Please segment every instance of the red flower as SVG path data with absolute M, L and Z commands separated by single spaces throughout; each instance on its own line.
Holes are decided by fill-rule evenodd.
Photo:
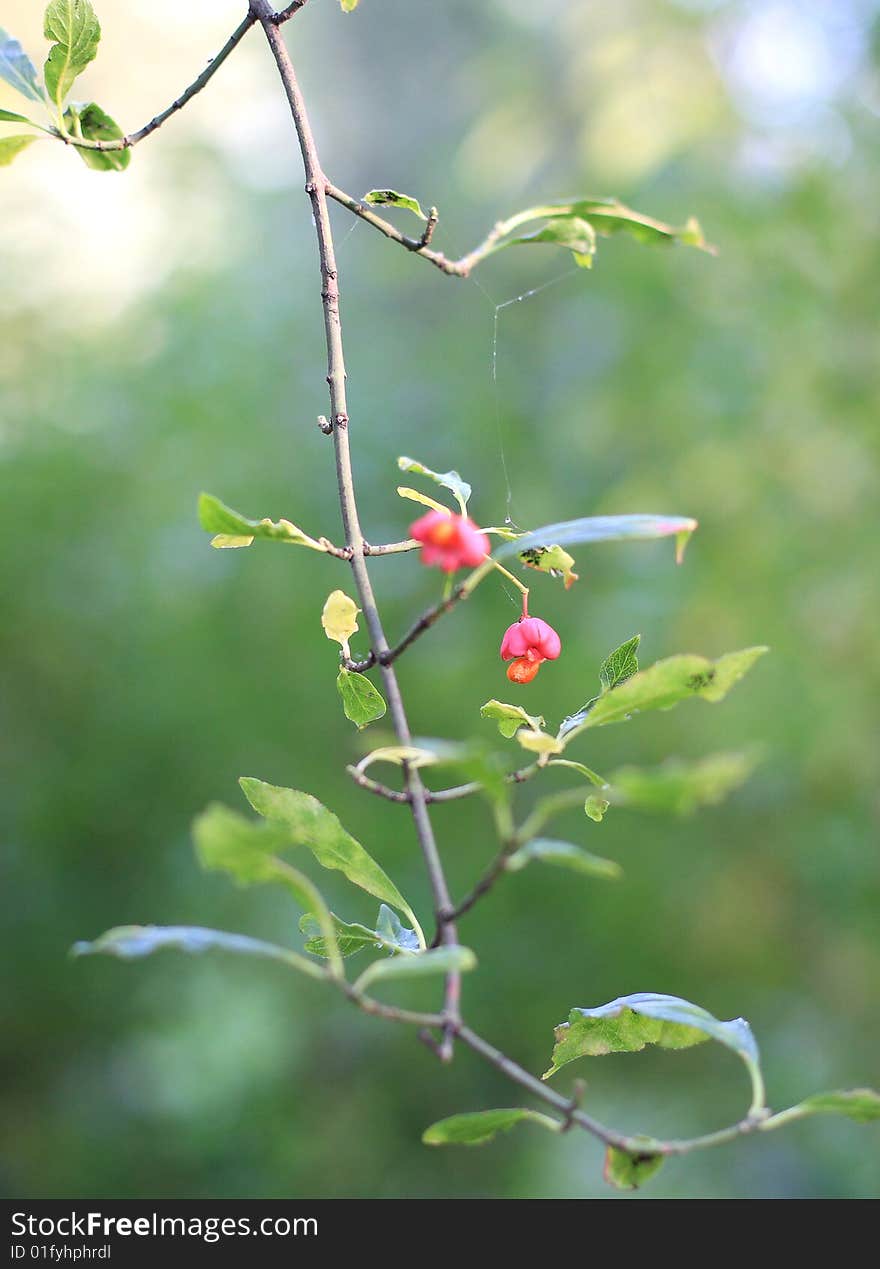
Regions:
M 503 660 L 511 662 L 507 670 L 507 678 L 514 683 L 527 684 L 535 678 L 542 662 L 558 658 L 561 651 L 561 640 L 556 631 L 541 618 L 525 617 L 507 628 L 501 644 L 500 653 Z
M 476 567 L 490 554 L 490 545 L 487 537 L 469 517 L 432 510 L 414 522 L 410 527 L 410 535 L 422 543 L 421 560 L 426 566 L 437 566 L 447 573 L 451 573 L 462 567 Z

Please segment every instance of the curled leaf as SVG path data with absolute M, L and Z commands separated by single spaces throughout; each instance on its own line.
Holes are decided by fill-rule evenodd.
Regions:
M 93 101 L 85 106 L 71 106 L 65 111 L 64 119 L 71 136 L 94 141 L 109 141 L 121 139 L 124 135 L 122 128 Z M 131 150 L 127 148 L 115 150 L 100 150 L 78 147 L 76 152 L 87 166 L 98 171 L 121 171 L 128 167 L 131 159 Z
M 540 716 L 531 716 L 520 706 L 501 702 L 493 698 L 482 706 L 480 712 L 482 717 L 492 719 L 497 722 L 500 734 L 506 738 L 512 738 L 521 727 L 525 726 L 537 732 L 544 726 L 544 718 Z
M 417 199 L 390 189 L 374 189 L 365 194 L 362 201 L 370 205 L 389 206 L 408 210 L 425 222 L 427 218 Z
M 532 547 L 520 551 L 520 561 L 526 566 L 562 579 L 567 591 L 578 579 L 578 575 L 573 570 L 575 562 L 572 556 L 559 545 Z

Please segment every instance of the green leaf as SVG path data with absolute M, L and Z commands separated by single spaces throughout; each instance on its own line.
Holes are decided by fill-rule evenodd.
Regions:
M 337 678 L 337 688 L 342 699 L 345 716 L 360 729 L 384 716 L 387 709 L 386 703 L 380 692 L 364 674 L 351 672 L 342 667 Z
M 603 692 L 613 689 L 629 678 L 639 670 L 637 654 L 641 636 L 636 634 L 609 654 L 601 665 L 599 673 L 600 682 Z
M 286 887 L 306 913 L 314 913 L 329 948 L 329 958 L 335 972 L 341 972 L 341 959 L 336 948 L 335 929 L 328 909 L 319 891 L 308 878 L 278 857 L 278 853 L 292 846 L 291 835 L 284 825 L 252 821 L 223 805 L 215 803 L 209 806 L 192 824 L 197 858 L 206 871 L 223 871 L 242 886 L 275 882 Z
M 340 955 L 346 958 L 368 948 L 376 948 L 380 942 L 376 932 L 359 923 L 346 923 L 331 912 L 330 917 L 335 933 L 336 942 Z M 305 913 L 300 920 L 299 929 L 308 937 L 303 949 L 311 954 L 324 958 L 328 956 L 328 943 L 322 932 L 321 923 L 313 913 Z
M 856 1122 L 865 1123 L 880 1119 L 880 1093 L 869 1088 L 831 1091 L 812 1095 L 800 1103 L 768 1117 L 759 1125 L 762 1131 L 772 1130 L 794 1120 L 817 1114 L 833 1114 L 842 1115 Z
M 253 520 L 246 518 L 210 494 L 202 493 L 199 498 L 198 508 L 200 523 L 205 530 L 216 535 L 210 545 L 220 548 L 241 547 L 248 546 L 256 539 L 276 540 L 325 552 L 326 545 L 310 537 L 285 518 L 275 522 L 269 519 Z
M 456 470 L 439 473 L 412 459 L 402 455 L 397 461 L 400 470 L 425 476 L 441 486 L 451 491 L 459 505 L 462 515 L 467 515 L 467 504 L 472 494 L 472 486 L 464 480 Z
M 362 950 L 383 948 L 392 953 L 412 954 L 421 951 L 417 933 L 403 925 L 395 912 L 383 903 L 379 910 L 376 929 L 371 929 L 360 923 L 346 923 L 334 914 L 330 914 L 336 936 L 336 942 L 342 957 L 348 957 Z M 309 953 L 322 957 L 327 957 L 327 942 L 323 935 L 320 922 L 314 914 L 308 913 L 300 919 L 300 930 L 309 937 L 304 948 Z
M 21 134 L 0 138 L 0 166 L 7 166 L 11 164 L 18 154 L 28 147 L 33 142 L 42 139 L 36 135 L 32 134 Z
M 43 100 L 38 81 L 36 68 L 24 51 L 19 41 L 8 34 L 4 29 L 0 27 L 0 77 L 22 95 L 41 104 Z
M 606 1153 L 603 1176 L 606 1182 L 619 1189 L 632 1190 L 639 1188 L 642 1184 L 656 1173 L 665 1161 L 665 1157 L 661 1154 L 647 1152 L 643 1153 L 631 1153 L 608 1146 Z
M 331 870 L 339 870 L 355 885 L 401 911 L 412 923 L 424 946 L 424 937 L 412 910 L 385 872 L 344 828 L 336 816 L 311 795 L 296 790 L 272 785 L 254 778 L 242 777 L 239 782 L 247 799 L 255 811 L 266 818 L 272 827 L 283 826 L 292 844 L 308 847 L 320 865 Z
M 517 1124 L 525 1121 L 537 1123 L 553 1132 L 560 1132 L 560 1122 L 539 1112 L 523 1108 L 501 1108 L 454 1115 L 436 1122 L 426 1129 L 422 1136 L 423 1143 L 429 1145 L 463 1145 L 474 1146 L 486 1144 L 493 1140 L 499 1132 L 507 1132 Z
M 468 948 L 459 946 L 430 949 L 411 956 L 400 956 L 373 962 L 354 983 L 355 991 L 363 991 L 374 982 L 456 972 L 467 972 L 474 969 L 477 963 L 475 954 Z
M 340 0 L 341 6 L 343 12 L 352 12 L 357 6 L 360 0 Z
M 494 558 L 501 559 L 535 549 L 544 550 L 585 543 L 624 540 L 650 540 L 670 536 L 680 539 L 689 537 L 697 527 L 697 521 L 688 518 L 651 515 L 624 515 L 591 517 L 551 524 L 525 534 L 503 544 L 494 554 Z
M 736 1053 L 752 1071 L 757 1070 L 759 1061 L 757 1046 L 748 1023 L 740 1018 L 729 1021 L 720 1021 L 704 1009 L 678 997 L 654 993 L 635 993 L 594 1009 L 573 1008 L 567 1021 L 556 1028 L 552 1064 L 543 1078 L 548 1078 L 571 1061 L 584 1056 L 597 1056 L 617 1052 L 637 1052 L 652 1043 L 666 1049 L 685 1049 L 713 1038 Z
M 532 547 L 519 551 L 519 558 L 523 565 L 562 579 L 567 591 L 578 579 L 578 575 L 573 570 L 575 561 L 572 556 L 557 544 L 550 546 Z
M 609 880 L 617 880 L 622 874 L 622 870 L 616 862 L 595 855 L 574 844 L 559 840 L 544 838 L 536 838 L 526 844 L 508 858 L 505 866 L 508 871 L 518 871 L 533 861 L 559 866 L 587 875 Z
M 121 139 L 124 135 L 122 128 L 93 101 L 82 107 L 71 106 L 65 111 L 64 120 L 71 135 L 94 141 L 109 141 Z M 77 153 L 87 166 L 98 171 L 120 171 L 128 168 L 131 158 L 131 150 L 127 148 L 109 151 L 102 151 L 85 148 L 77 148 Z
M 566 248 L 572 252 L 576 264 L 580 267 L 591 268 L 596 248 L 596 233 L 592 225 L 586 220 L 574 216 L 548 220 L 541 229 L 529 234 L 508 238 L 501 246 L 538 244 L 546 243 Z
M 482 717 L 497 721 L 500 734 L 506 738 L 512 738 L 521 726 L 526 726 L 535 731 L 540 731 L 544 724 L 544 718 L 540 716 L 531 716 L 520 706 L 501 702 L 493 698 L 482 706 L 480 712 Z
M 550 205 L 545 211 L 560 216 L 569 216 L 587 221 L 600 236 L 608 236 L 621 232 L 628 234 L 640 242 L 648 244 L 677 242 L 715 254 L 715 248 L 707 244 L 698 221 L 691 216 L 683 226 L 675 227 L 631 209 L 615 198 L 590 198 Z
M 94 941 L 76 943 L 71 950 L 73 956 L 105 954 L 124 959 L 140 958 L 165 949 L 173 949 L 195 954 L 216 950 L 276 960 L 314 978 L 324 978 L 324 972 L 320 967 L 288 949 L 245 936 L 201 927 L 122 926 L 111 929 Z
M 427 217 L 420 206 L 419 201 L 410 196 L 388 189 L 374 189 L 365 194 L 362 201 L 370 205 L 390 206 L 407 210 L 413 213 L 423 221 L 427 221 Z M 353 3 L 350 7 L 354 7 Z
M 0 121 L 5 122 L 10 122 L 23 123 L 28 125 L 35 126 L 31 120 L 25 116 L 6 110 L 0 109 Z
M 615 804 L 646 811 L 688 816 L 699 807 L 717 804 L 746 781 L 756 766 L 754 757 L 740 753 L 718 753 L 694 762 L 671 759 L 653 770 L 628 766 L 619 769 L 610 776 L 611 799 Z
M 601 823 L 610 805 L 609 799 L 592 794 L 589 794 L 585 800 L 584 807 L 584 811 L 588 818 L 597 823 Z
M 634 714 L 653 709 L 667 710 L 687 698 L 698 698 L 714 703 L 720 701 L 768 649 L 762 645 L 727 654 L 715 661 L 693 654 L 670 657 L 634 674 L 616 687 L 590 702 L 577 713 L 564 720 L 558 734 L 568 742 L 574 735 L 588 728 L 627 720 Z
M 76 78 L 96 56 L 101 34 L 100 26 L 89 0 L 50 0 L 44 19 L 44 33 L 47 40 L 55 41 L 44 67 L 45 84 L 50 97 L 60 109 Z

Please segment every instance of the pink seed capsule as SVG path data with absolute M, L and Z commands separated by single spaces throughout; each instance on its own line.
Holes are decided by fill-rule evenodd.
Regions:
M 427 566 L 435 566 L 450 574 L 462 567 L 475 567 L 484 561 L 490 552 L 490 545 L 487 537 L 469 517 L 432 510 L 412 523 L 409 530 L 410 536 L 422 543 L 421 562 Z
M 510 681 L 523 684 L 531 682 L 535 677 L 542 662 L 558 658 L 561 652 L 561 640 L 556 631 L 541 618 L 525 617 L 506 629 L 499 652 L 503 660 L 511 662 L 506 674 Z

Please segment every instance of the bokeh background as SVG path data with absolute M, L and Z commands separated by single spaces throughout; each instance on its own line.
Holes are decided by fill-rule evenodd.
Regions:
M 558 832 L 622 862 L 626 878 L 613 886 L 534 867 L 503 884 L 462 928 L 482 963 L 466 984 L 466 1011 L 484 1033 L 539 1072 L 566 1011 L 640 989 L 673 992 L 752 1023 L 761 1042 L 772 1104 L 880 1079 L 877 787 L 878 376 L 880 29 L 876 0 L 668 0 L 410 3 L 368 0 L 346 17 L 334 0 L 316 0 L 287 28 L 330 177 L 353 193 L 390 184 L 441 208 L 438 245 L 460 254 L 499 216 L 548 197 L 609 192 L 669 221 L 697 213 L 720 256 L 606 241 L 590 274 L 550 248 L 505 253 L 469 281 L 447 279 L 336 210 L 356 461 L 367 534 L 376 541 L 403 535 L 409 508 L 394 496 L 399 452 L 466 474 L 484 523 L 504 517 L 509 474 L 512 516 L 523 526 L 594 513 L 677 512 L 702 521 L 681 570 L 666 543 L 580 548 L 575 589 L 538 577 L 535 607 L 563 633 L 567 654 L 529 689 L 527 705 L 555 720 L 590 696 L 602 655 L 638 629 L 646 661 L 686 649 L 712 655 L 760 641 L 773 651 L 721 707 L 693 703 L 585 738 L 579 756 L 601 768 L 759 744 L 764 760 L 747 787 L 723 806 L 681 823 L 619 811 L 598 827 L 574 813 Z M 418 1139 L 428 1122 L 456 1111 L 517 1103 L 511 1086 L 466 1051 L 446 1070 L 404 1030 L 384 1027 L 272 965 L 166 955 L 138 964 L 67 959 L 69 944 L 119 922 L 199 923 L 297 942 L 296 917 L 285 897 L 200 875 L 189 848 L 189 821 L 212 798 L 238 805 L 241 772 L 307 789 L 331 805 L 425 912 L 427 890 L 406 814 L 357 791 L 342 772 L 359 748 L 334 692 L 335 656 L 317 624 L 322 601 L 345 571 L 307 551 L 212 552 L 194 514 L 203 487 L 252 515 L 288 516 L 311 532 L 339 536 L 330 447 L 314 424 L 325 405 L 322 337 L 310 217 L 279 83 L 254 32 L 204 93 L 135 155 L 126 175 L 93 173 L 60 146 L 36 145 L 1 176 L 0 411 L 3 798 L 0 1188 L 13 1196 L 605 1196 L 599 1147 L 580 1133 L 556 1141 L 528 1128 L 481 1151 L 427 1150 Z M 103 48 L 79 89 L 135 128 L 172 99 L 221 45 L 244 7 L 232 0 L 100 0 Z M 655 1196 L 871 1196 L 880 1180 L 876 1131 L 820 1118 L 776 1135 L 671 1163 L 647 1190 Z M 580 1063 L 591 1112 L 631 1130 L 686 1136 L 737 1118 L 748 1094 L 735 1057 L 708 1046 Z M 513 610 L 503 590 L 487 586 L 400 666 L 417 733 L 450 737 L 486 734 L 478 706 L 506 690 L 496 643 Z M 439 809 L 435 820 L 455 891 L 463 892 L 493 851 L 486 811 L 473 802 Z M 389 629 L 398 633 L 437 594 L 437 580 L 409 557 L 373 565 Z M 1 0 L 0 19 L 42 61 L 41 11 L 35 0 Z M 373 903 L 329 873 L 320 878 L 337 912 L 370 920 Z M 491 374 L 495 306 L 550 283 L 542 292 L 498 312 L 496 382 Z

